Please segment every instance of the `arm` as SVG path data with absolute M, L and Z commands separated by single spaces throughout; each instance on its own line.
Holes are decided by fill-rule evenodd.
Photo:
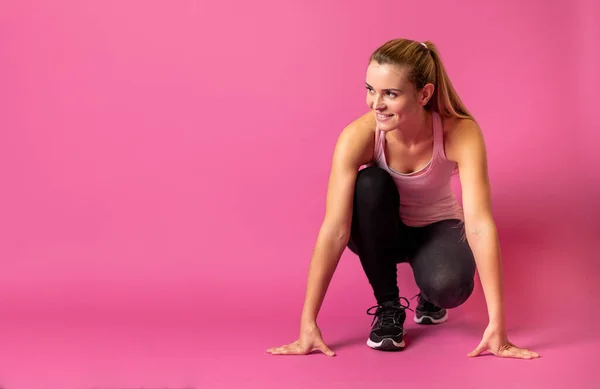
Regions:
M 496 226 L 492 215 L 490 187 L 487 165 L 487 155 L 483 136 L 479 127 L 476 123 L 470 120 L 460 120 L 454 127 L 449 138 L 449 147 L 452 158 L 458 163 L 460 181 L 462 190 L 463 206 L 465 222 L 465 229 L 467 240 L 473 252 L 485 296 L 490 323 L 500 328 L 505 327 L 501 254 Z
M 490 185 L 488 175 L 486 147 L 482 133 L 478 125 L 470 120 L 461 120 L 456 122 L 450 134 L 448 148 L 449 158 L 456 161 L 458 165 L 463 196 L 463 206 L 465 221 L 465 228 L 467 240 L 473 252 L 485 297 L 489 319 L 489 323 L 485 331 L 481 342 L 468 356 L 476 356 L 485 351 L 489 351 L 498 356 L 528 359 L 540 357 L 537 353 L 517 347 L 509 341 L 506 332 L 503 291 L 503 281 L 501 253 L 497 230 L 492 214 L 491 203 Z
M 336 354 L 325 345 L 316 322 L 317 316 L 332 277 L 342 253 L 346 246 L 350 236 L 355 181 L 360 166 L 371 161 L 373 156 L 375 122 L 373 114 L 368 113 L 347 126 L 339 137 L 334 152 L 327 193 L 325 217 L 320 229 L 313 252 L 309 268 L 305 300 L 301 318 L 300 338 L 293 343 L 279 347 L 269 348 L 267 352 L 273 354 L 307 354 L 318 349 L 330 357 Z
M 319 232 L 310 263 L 305 301 L 301 319 L 301 326 L 309 326 L 316 325 L 316 319 L 331 279 L 341 256 L 349 240 L 352 218 L 352 211 L 355 181 L 360 166 L 371 161 L 373 156 L 375 123 L 372 114 L 367 114 L 346 127 L 340 136 L 335 147 L 327 191 L 325 216 Z

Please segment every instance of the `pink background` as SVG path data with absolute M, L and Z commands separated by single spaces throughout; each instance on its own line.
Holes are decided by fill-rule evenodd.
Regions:
M 598 261 L 599 180 L 597 95 L 599 83 L 600 7 L 594 0 L 463 2 L 333 1 L 73 1 L 12 0 L 0 3 L 0 170 L 3 187 L 0 197 L 0 386 L 4 388 L 246 387 L 251 388 L 323 387 L 347 388 L 398 382 L 439 388 L 594 387 L 599 382 L 592 370 L 599 346 Z M 398 36 L 437 43 L 453 83 L 482 126 L 487 142 L 494 211 L 504 254 L 507 314 L 512 341 L 543 354 L 538 361 L 504 360 L 492 357 L 465 358 L 480 340 L 487 318 L 480 286 L 466 304 L 450 312 L 451 320 L 441 327 L 422 329 L 407 320 L 407 350 L 401 354 L 377 353 L 364 346 L 372 318 L 364 313 L 375 302 L 356 255 L 344 253 L 325 301 L 319 323 L 327 341 L 339 356 L 272 357 L 264 350 L 296 340 L 310 256 L 324 212 L 326 186 L 334 144 L 341 129 L 366 110 L 364 76 L 369 55 L 380 43 Z M 409 267 L 399 269 L 400 292 L 409 298 L 417 292 Z

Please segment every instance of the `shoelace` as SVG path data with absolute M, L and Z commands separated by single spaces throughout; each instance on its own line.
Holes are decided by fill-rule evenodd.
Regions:
M 427 299 L 422 298 L 421 293 L 419 293 L 417 294 L 410 299 L 413 300 L 418 297 L 421 297 L 424 304 L 423 305 L 425 309 L 425 311 L 431 312 L 439 310 L 439 307 L 438 307 L 431 303 L 426 300 Z
M 369 315 L 374 316 L 371 326 L 374 324 L 376 319 L 379 318 L 381 327 L 388 327 L 393 326 L 398 319 L 398 315 L 400 310 L 407 309 L 414 312 L 410 307 L 410 302 L 404 297 L 400 297 L 400 301 L 405 300 L 407 305 L 402 305 L 399 301 L 398 305 L 388 306 L 376 305 L 369 308 L 366 312 Z M 373 309 L 376 309 L 376 312 L 372 312 Z

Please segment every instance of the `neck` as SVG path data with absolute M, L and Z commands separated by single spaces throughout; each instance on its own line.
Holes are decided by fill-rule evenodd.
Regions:
M 416 116 L 414 120 L 408 123 L 403 124 L 402 127 L 390 131 L 390 135 L 396 140 L 408 146 L 412 146 L 418 144 L 423 141 L 430 138 L 432 131 L 432 113 L 428 111 L 423 110 L 420 115 Z

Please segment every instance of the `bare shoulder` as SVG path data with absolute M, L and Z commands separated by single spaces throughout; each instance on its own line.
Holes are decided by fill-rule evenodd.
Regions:
M 376 119 L 374 113 L 371 111 L 369 111 L 364 114 L 353 121 L 348 125 L 351 126 L 361 128 L 364 130 L 374 132 L 376 128 Z
M 343 158 L 351 158 L 355 164 L 363 165 L 372 161 L 375 142 L 376 121 L 373 112 L 368 112 L 347 125 L 339 136 L 336 148 L 336 154 Z
M 444 143 L 445 151 L 446 155 L 449 160 L 459 162 L 460 158 L 465 154 L 465 150 L 471 149 L 473 151 L 485 151 L 485 147 L 482 132 L 479 126 L 474 120 L 450 117 L 443 119 Z

